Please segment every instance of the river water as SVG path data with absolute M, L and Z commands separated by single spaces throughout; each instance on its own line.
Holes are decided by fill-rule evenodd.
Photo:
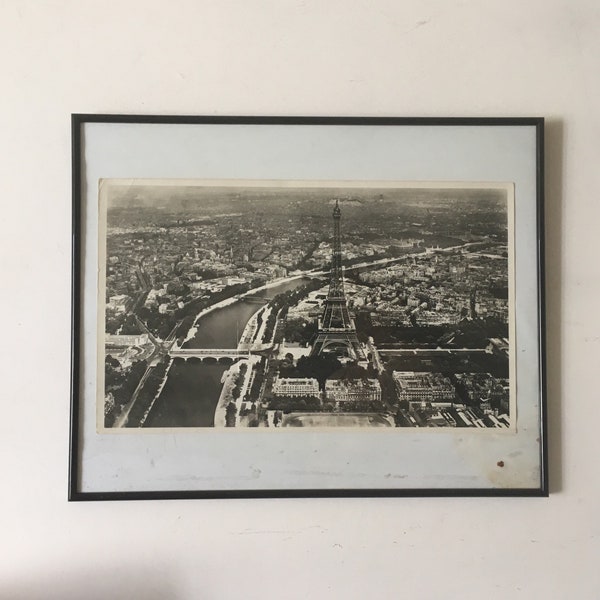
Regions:
M 146 421 L 145 427 L 214 427 L 214 413 L 221 391 L 221 378 L 229 364 L 202 362 L 193 358 L 186 361 L 179 359 L 174 361 L 163 389 Z M 247 322 L 252 315 L 261 308 L 262 304 L 246 302 L 242 300 L 223 308 L 212 311 L 199 320 L 195 336 L 185 344 L 187 348 L 235 348 Z M 257 297 L 266 298 L 296 288 L 306 283 L 307 279 L 296 279 L 256 293 Z

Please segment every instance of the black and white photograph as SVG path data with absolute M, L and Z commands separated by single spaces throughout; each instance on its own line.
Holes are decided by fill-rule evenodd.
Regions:
M 99 184 L 99 240 L 97 426 L 99 432 L 154 430 L 158 428 L 212 428 L 282 430 L 301 428 L 377 428 L 388 431 L 460 429 L 467 435 L 514 430 L 518 426 L 514 377 L 513 234 L 514 186 L 511 182 L 271 181 L 255 180 L 102 179 Z

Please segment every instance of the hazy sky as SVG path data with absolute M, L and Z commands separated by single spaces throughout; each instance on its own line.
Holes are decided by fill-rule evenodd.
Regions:
M 411 204 L 435 201 L 449 201 L 465 200 L 500 203 L 506 199 L 505 189 L 441 188 L 421 188 L 331 187 L 304 187 L 274 186 L 264 187 L 183 185 L 134 184 L 111 183 L 108 203 L 108 207 L 166 207 L 174 210 L 213 207 L 217 205 L 232 206 L 235 202 L 276 201 L 282 203 L 295 203 L 303 199 L 328 203 L 338 197 L 342 203 L 363 203 L 396 201 Z

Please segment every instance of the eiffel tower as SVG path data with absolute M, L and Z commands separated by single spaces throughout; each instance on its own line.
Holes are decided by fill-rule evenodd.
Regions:
M 340 230 L 341 212 L 337 198 L 333 213 L 334 232 L 333 249 L 329 289 L 323 313 L 318 322 L 318 332 L 311 351 L 311 356 L 316 356 L 325 352 L 342 353 L 355 360 L 364 358 L 364 353 L 357 336 L 354 323 L 350 316 L 344 288 L 343 275 L 341 260 L 341 239 Z

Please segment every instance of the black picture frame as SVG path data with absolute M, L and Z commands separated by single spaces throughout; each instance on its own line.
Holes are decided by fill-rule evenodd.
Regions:
M 71 118 L 72 137 L 72 282 L 71 396 L 68 499 L 72 501 L 210 498 L 335 497 L 356 497 L 521 496 L 542 497 L 548 495 L 548 445 L 547 440 L 544 258 L 544 119 L 539 117 L 509 118 L 450 118 L 239 116 L 200 116 L 73 114 Z M 536 374 L 538 382 L 537 397 L 531 400 L 536 405 L 537 423 L 538 478 L 535 484 L 524 486 L 455 486 L 381 487 L 333 486 L 327 483 L 318 487 L 269 486 L 262 488 L 250 487 L 241 482 L 234 486 L 208 487 L 201 485 L 184 488 L 171 487 L 136 489 L 95 485 L 89 473 L 91 469 L 83 458 L 83 451 L 93 435 L 108 435 L 89 431 L 83 424 L 83 412 L 90 409 L 88 370 L 84 369 L 84 341 L 91 331 L 86 330 L 84 313 L 86 294 L 84 290 L 88 245 L 91 238 L 87 217 L 94 208 L 86 195 L 97 182 L 90 180 L 87 130 L 91 125 L 102 128 L 124 125 L 129 128 L 138 126 L 243 126 L 255 131 L 271 126 L 287 128 L 370 128 L 409 128 L 413 131 L 450 130 L 457 128 L 472 130 L 479 128 L 511 130 L 525 129 L 533 133 L 534 144 L 531 159 L 535 171 L 532 175 L 533 193 L 528 200 L 534 219 L 528 224 L 529 238 L 535 242 L 535 286 Z M 196 176 L 203 179 L 208 174 L 200 171 Z M 106 172 L 100 177 L 113 177 L 113 172 Z M 514 262 L 519 265 L 520 257 L 517 251 Z M 92 485 L 83 485 L 86 478 Z

